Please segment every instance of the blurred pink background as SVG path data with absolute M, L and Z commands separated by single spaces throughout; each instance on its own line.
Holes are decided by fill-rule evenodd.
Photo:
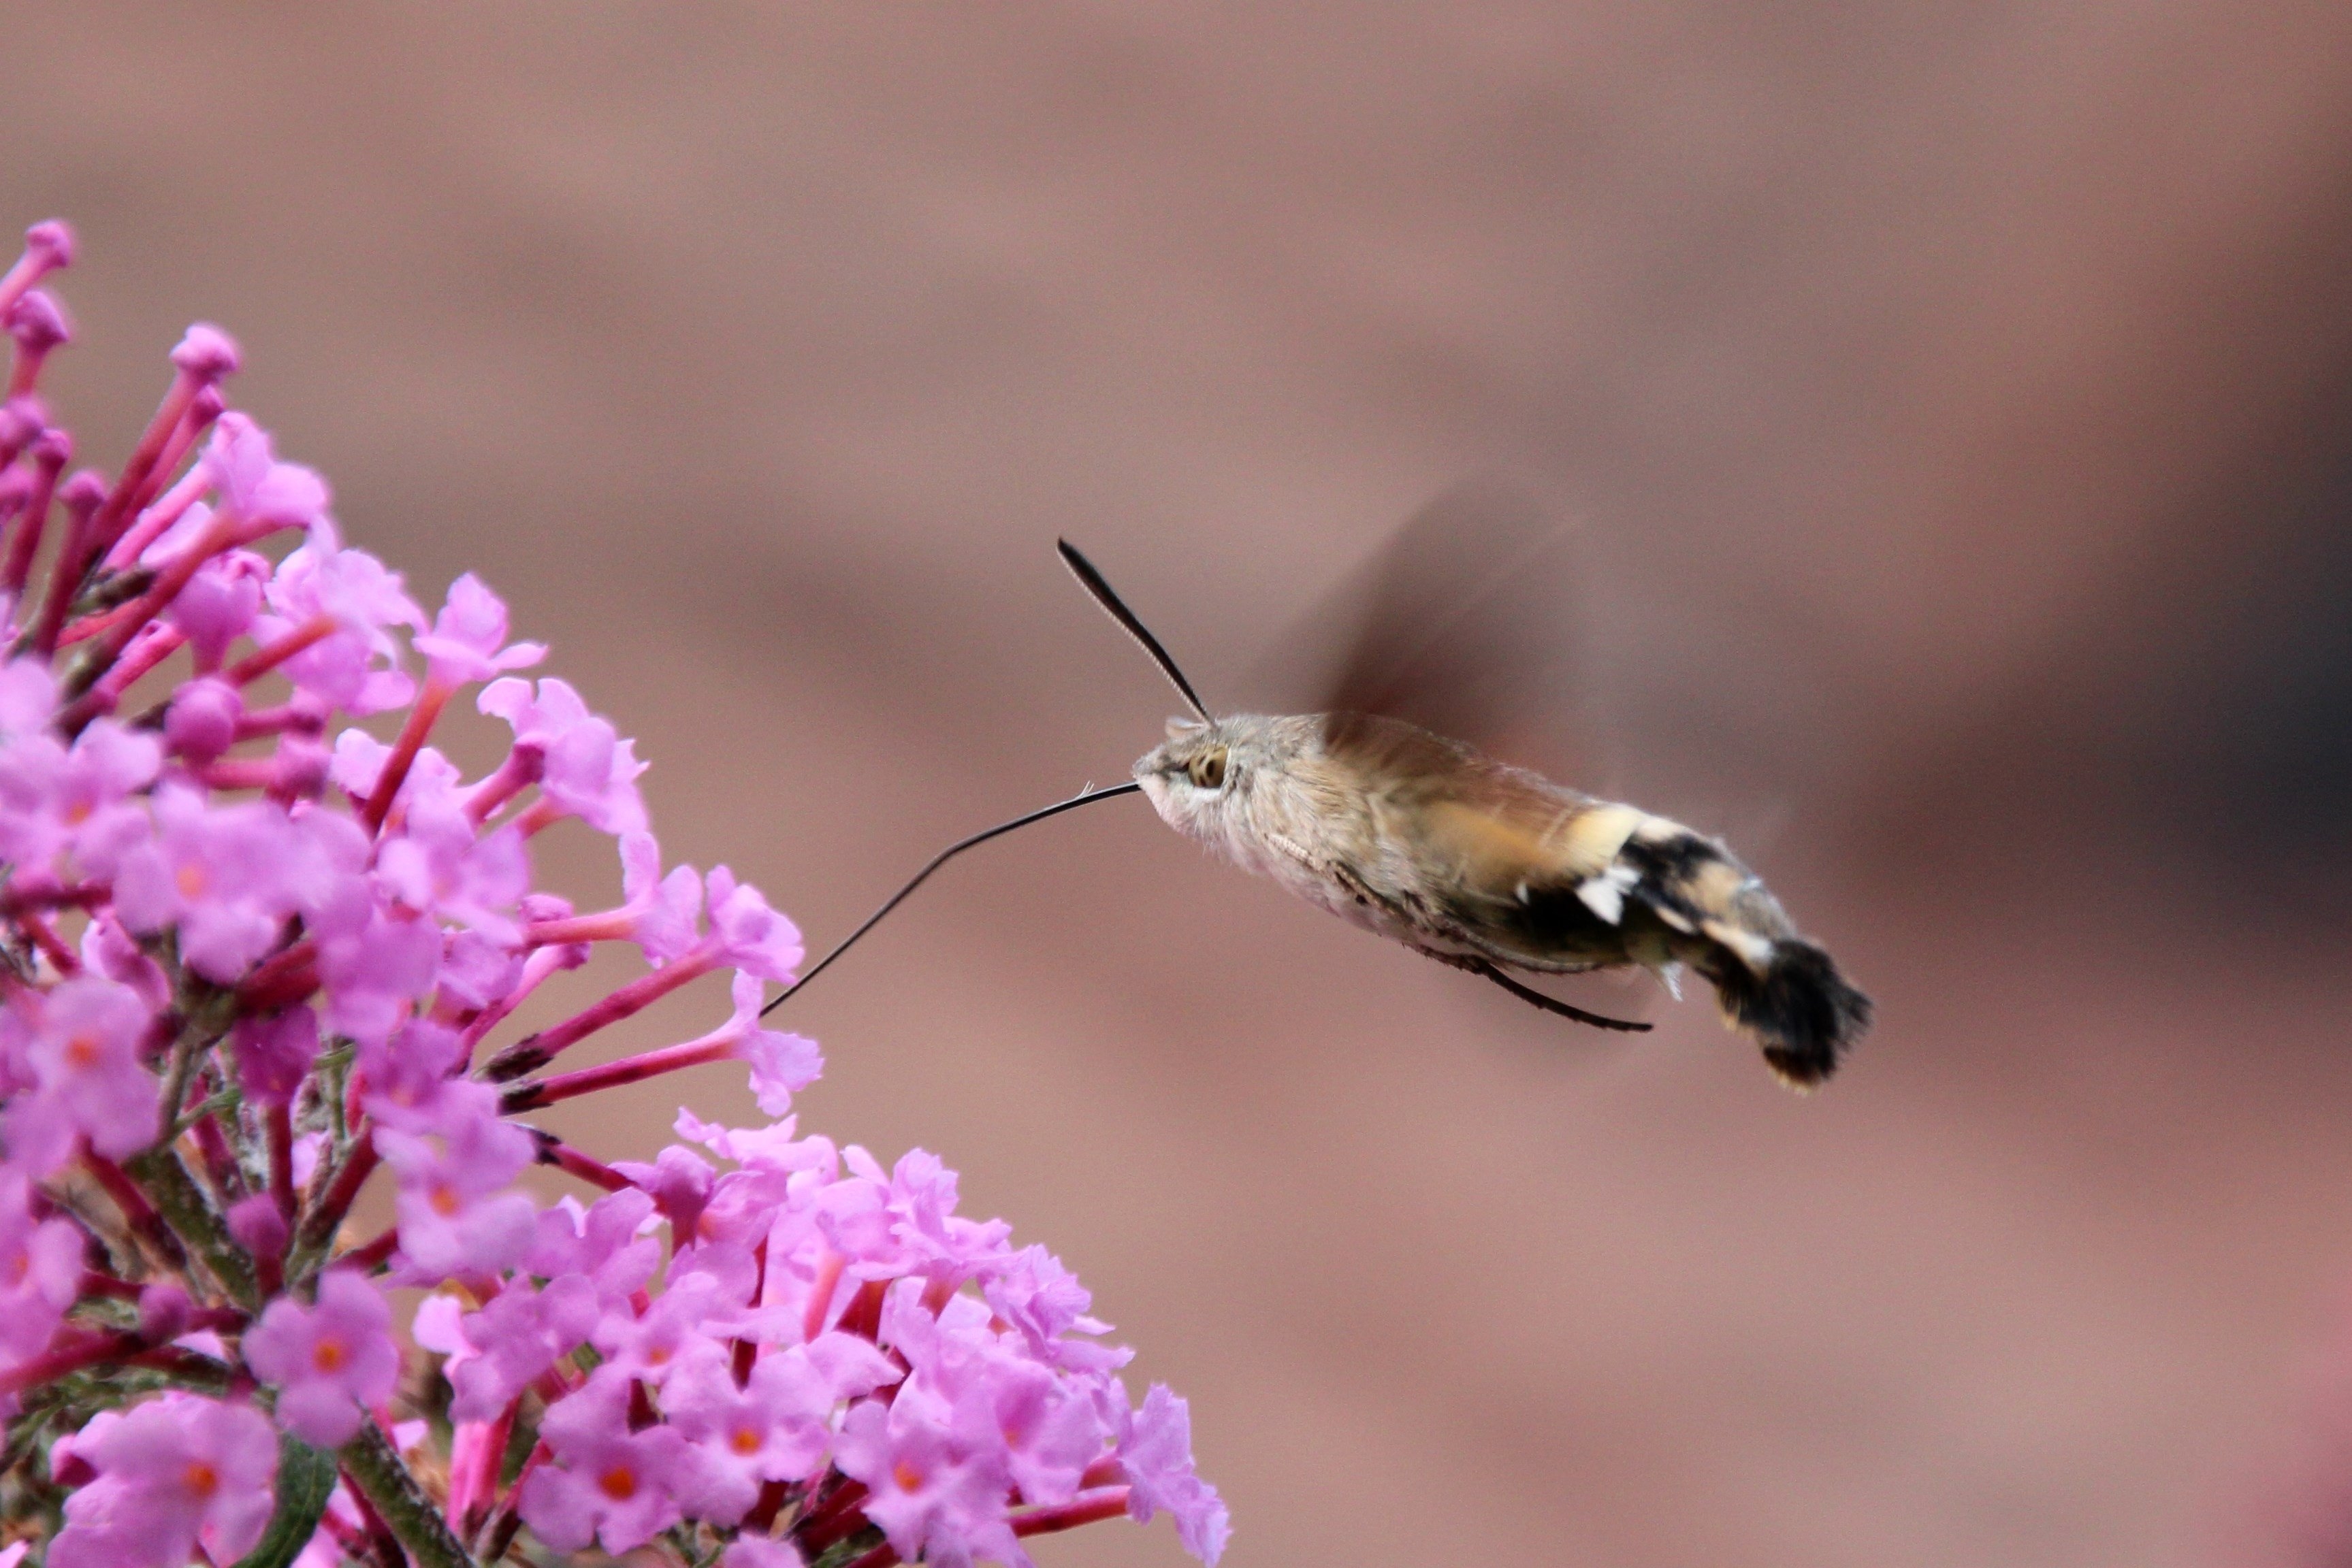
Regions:
M 653 763 L 647 798 L 673 857 L 732 862 L 827 945 L 942 841 L 1128 768 L 1173 700 L 1054 563 L 1057 532 L 1083 541 L 1219 703 L 1260 703 L 1290 628 L 1433 493 L 1480 474 L 1526 476 L 1579 519 L 1578 570 L 1558 589 L 1589 654 L 1562 702 L 1607 735 L 1604 787 L 1732 839 L 1880 1002 L 1879 1029 L 1828 1092 L 1792 1099 L 1695 998 L 1634 1044 L 1574 1032 L 1208 862 L 1133 801 L 1095 809 L 961 862 L 790 1009 L 830 1059 L 802 1122 L 891 1157 L 919 1143 L 965 1171 L 966 1206 L 1059 1251 L 1157 1377 L 1192 1396 L 1198 1454 L 1235 1510 L 1234 1563 L 2175 1564 L 2308 1563 L 2352 1299 L 2352 1082 L 2343 954 L 2352 895 L 2352 11 L 2332 5 L 1751 6 L 1618 3 L 1441 7 L 91 5 L 16 16 L 2 218 L 73 220 L 85 258 L 59 287 L 83 329 L 53 384 L 92 462 L 119 462 L 191 317 L 229 325 L 247 352 L 234 395 L 334 483 L 345 528 L 430 595 L 473 567 Z M 566 1127 L 607 1157 L 645 1157 L 677 1110 L 667 1083 L 575 1114 Z M 1175 1564 L 1165 1525 L 1046 1542 L 1048 1564 Z M 675 1086 L 703 1114 L 751 1114 L 738 1072 L 712 1068 Z M 702 996 L 608 1041 L 614 1054 L 705 1027 Z M 587 898 L 614 871 L 561 841 L 546 852 Z

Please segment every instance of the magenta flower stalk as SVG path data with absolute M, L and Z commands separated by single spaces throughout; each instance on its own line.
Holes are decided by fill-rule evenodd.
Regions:
M 1170 1514 L 1186 1548 L 1213 1564 L 1228 1539 L 1226 1509 L 1194 1471 L 1186 1405 L 1157 1384 L 1136 1403 L 1087 1292 L 1050 1253 L 957 1213 L 956 1176 L 921 1150 L 893 1165 L 798 1130 L 789 1112 L 824 1066 L 814 1041 L 761 1027 L 765 986 L 791 982 L 804 955 L 794 925 L 725 867 L 666 866 L 644 808 L 635 747 L 513 635 L 504 602 L 469 573 L 429 616 L 396 573 L 341 539 L 326 484 L 226 401 L 238 350 L 217 328 L 190 328 L 160 403 L 113 477 L 81 470 L 40 389 L 75 329 L 44 281 L 72 259 L 68 230 L 43 223 L 0 280 L 0 324 L 14 348 L 0 419 L 0 1411 L 2 1568 L 30 1559 L 52 1568 L 455 1568 L 595 1550 L 689 1568 L 833 1568 L 1028 1562 L 1023 1541 L 1110 1518 Z M 677 1143 L 642 1162 L 578 1149 L 519 1119 L 544 1105 L 716 1061 L 744 1062 L 766 1125 L 729 1129 L 680 1111 Z M 547 1073 L 559 1053 L 721 971 L 732 975 L 731 1010 L 625 1061 Z M 566 820 L 614 842 L 624 903 L 588 914 L 535 879 L 533 838 Z M 642 977 L 556 1002 L 562 1023 L 515 1039 L 508 1022 L 525 998 L 560 995 L 599 943 L 636 951 Z M 433 744 L 444 713 L 467 699 L 511 732 L 507 756 L 473 779 Z M 369 1236 L 347 1222 L 371 1187 L 389 1197 L 396 1222 Z M 535 1165 L 579 1184 L 551 1204 L 518 1185 Z

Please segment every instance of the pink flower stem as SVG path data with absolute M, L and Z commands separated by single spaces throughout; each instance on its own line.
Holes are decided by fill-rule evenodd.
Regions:
M 225 517 L 215 519 L 199 538 L 160 571 L 152 586 L 128 608 L 133 613 L 96 640 L 86 669 L 92 682 L 116 661 L 139 627 L 171 603 L 202 566 L 231 541 L 235 519 Z M 52 579 L 52 591 L 41 629 L 36 632 L 36 648 L 44 653 L 53 652 L 58 626 L 50 622 L 53 616 L 61 620 L 65 601 L 69 601 L 72 588 L 59 586 L 65 580 L 61 577 Z M 68 706 L 59 716 L 58 726 L 68 734 L 77 734 L 97 713 L 87 694 Z
M 362 823 L 372 835 L 380 830 L 403 783 L 455 688 L 429 677 L 396 739 L 373 790 L 362 811 Z
M 560 948 L 545 947 L 533 952 L 526 960 L 516 988 L 483 1009 L 466 1027 L 461 1037 L 469 1055 L 481 1040 L 551 976 L 574 966 Z
M 606 1192 L 619 1192 L 635 1185 L 617 1171 L 541 1131 L 534 1129 L 540 1144 L 537 1162 L 554 1166 Z
M 803 1341 L 814 1341 L 824 1329 L 826 1316 L 845 1265 L 845 1256 L 828 1247 L 822 1257 L 810 1292 L 803 1322 Z
M 102 564 L 110 571 L 132 567 L 145 549 L 170 528 L 213 485 L 213 474 L 201 465 L 190 470 L 142 514 L 112 544 Z M 220 410 L 216 395 L 209 397 L 200 395 L 159 465 L 160 472 L 176 471 L 187 452 L 216 419 Z
M 87 910 L 97 908 L 111 900 L 111 885 L 91 882 L 79 883 L 24 886 L 12 883 L 0 896 L 0 917 L 14 918 L 30 910 L 73 908 Z
M 288 703 L 270 707 L 248 710 L 238 718 L 235 738 L 241 740 L 289 732 L 318 734 L 322 728 L 318 711 L 299 703 Z
M 521 1467 L 505 1501 L 498 1510 L 476 1542 L 475 1556 L 484 1564 L 496 1563 L 503 1557 L 520 1528 L 519 1500 L 524 1484 L 536 1469 L 551 1458 L 551 1450 L 544 1441 L 536 1443 Z
M 387 1261 L 398 1248 L 399 1239 L 398 1228 L 395 1224 L 365 1243 L 339 1255 L 332 1260 L 335 1266 L 349 1266 L 369 1272 Z
M 524 789 L 538 781 L 543 770 L 544 752 L 538 746 L 514 746 L 498 770 L 477 785 L 466 799 L 464 810 L 469 821 L 478 828 L 494 812 Z
M 297 1235 L 296 1249 L 306 1252 L 329 1246 L 363 1185 L 380 1162 L 369 1125 L 363 1119 L 354 1130 L 352 1144 L 341 1167 L 310 1208 Z
M 870 1493 L 863 1483 L 846 1479 L 793 1530 L 805 1551 L 812 1555 L 820 1554 L 828 1547 L 856 1533 L 869 1522 L 858 1508 Z
M 720 1040 L 686 1042 L 542 1080 L 512 1082 L 506 1088 L 502 1107 L 506 1114 L 519 1113 L 601 1090 L 634 1083 L 671 1071 L 729 1058 L 733 1042 Z
M 143 628 L 117 662 L 92 689 L 102 714 L 114 712 L 128 688 L 161 664 L 187 641 L 184 632 L 165 622 L 152 622 Z
M 60 442 L 42 442 L 34 446 L 35 476 L 33 488 L 27 498 L 4 568 L 0 570 L 0 590 L 21 597 L 29 580 L 32 563 L 46 529 L 57 480 L 68 458 L 68 450 Z
M 451 1521 L 462 1536 L 469 1538 L 478 1533 L 495 1501 L 502 1463 L 524 1397 L 519 1393 L 499 1413 L 473 1451 L 472 1474 L 461 1479 L 453 1477 L 448 1498 L 452 1509 L 462 1507 L 463 1518 L 453 1515 Z
M 92 521 L 89 538 L 77 549 L 72 574 L 78 583 L 94 549 L 110 549 L 130 517 L 152 497 L 152 483 L 157 476 L 160 459 L 194 405 L 198 391 L 212 384 L 212 376 L 181 368 L 142 438 L 124 465 L 120 476 Z
M 274 758 L 223 758 L 190 768 L 191 775 L 213 790 L 267 789 L 277 780 L 278 768 Z
M 541 798 L 516 820 L 516 824 L 522 836 L 527 839 L 571 815 L 570 810 L 551 799 Z
M 216 1119 L 210 1114 L 196 1118 L 190 1128 L 215 1190 L 232 1199 L 242 1186 L 242 1173 Z
M 872 1342 L 877 1340 L 886 1292 L 886 1281 L 871 1280 L 862 1284 L 834 1326 L 839 1331 L 854 1334 Z
M 270 1188 L 281 1216 L 290 1227 L 298 1211 L 292 1168 L 293 1133 L 289 1104 L 279 1103 L 266 1106 L 264 1119 L 268 1148 Z
M 757 1361 L 759 1343 L 752 1339 L 739 1339 L 734 1342 L 730 1370 L 738 1388 L 747 1385 Z M 766 1285 L 768 1242 L 764 1237 L 754 1249 L 755 1280 L 748 1300 L 756 1306 L 762 1302 Z
M 526 928 L 526 941 L 535 947 L 630 939 L 634 935 L 637 913 L 625 907 L 586 915 L 531 922 Z
M 569 1019 L 513 1043 L 492 1057 L 482 1074 L 495 1082 L 511 1080 L 543 1066 L 565 1049 L 602 1029 L 631 1016 L 717 966 L 717 953 L 698 950 L 617 989 Z
M 0 1396 L 18 1394 L 89 1366 L 121 1360 L 147 1347 L 144 1339 L 135 1333 L 116 1332 L 88 1336 L 41 1356 L 24 1362 L 0 1375 Z
M 101 1296 L 122 1300 L 136 1300 L 142 1292 L 143 1287 L 100 1270 L 85 1269 L 77 1288 L 79 1297 Z
M 319 981 L 316 968 L 317 952 L 314 942 L 301 941 L 263 961 L 236 987 L 240 1012 L 251 1014 L 275 1010 L 306 998 L 318 988 Z
M 58 970 L 60 974 L 69 977 L 79 973 L 81 966 L 79 956 L 56 934 L 42 915 L 27 912 L 17 916 L 16 923 Z
M 225 670 L 223 677 L 234 685 L 242 686 L 263 675 L 280 664 L 332 634 L 340 625 L 332 616 L 319 614 Z

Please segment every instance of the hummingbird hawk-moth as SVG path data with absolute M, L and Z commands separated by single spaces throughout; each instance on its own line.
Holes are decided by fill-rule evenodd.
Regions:
M 1342 702 L 1328 712 L 1292 716 L 1212 715 L 1162 646 L 1080 552 L 1063 540 L 1059 553 L 1087 591 L 1151 656 L 1193 711 L 1135 765 L 1132 777 L 1167 824 L 1242 868 L 1270 877 L 1310 903 L 1447 965 L 1478 975 L 1542 1009 L 1606 1030 L 1646 1030 L 1650 1025 L 1601 1017 L 1533 989 L 1509 973 L 1569 974 L 1640 966 L 1668 980 L 1686 967 L 1712 985 L 1727 1024 L 1756 1040 L 1771 1070 L 1790 1086 L 1807 1090 L 1826 1081 L 1871 1020 L 1870 999 L 1845 980 L 1823 948 L 1801 936 L 1767 887 L 1718 841 L 1633 806 L 1593 798 L 1400 717 Z M 1387 618 L 1414 625 L 1423 644 L 1447 641 L 1445 623 L 1391 602 Z M 1381 672 L 1360 653 L 1340 693 L 1370 695 Z M 1392 600 L 1426 578 L 1412 569 L 1409 548 L 1387 586 Z
M 1685 967 L 1711 984 L 1728 1026 L 1755 1039 L 1773 1072 L 1800 1091 L 1823 1083 L 1869 1025 L 1873 1007 L 1818 945 L 1801 936 L 1764 883 L 1718 841 L 1642 809 L 1586 795 L 1404 716 L 1432 716 L 1482 729 L 1525 704 L 1525 693 L 1496 699 L 1497 674 L 1519 667 L 1512 614 L 1495 612 L 1516 594 L 1525 622 L 1530 566 L 1552 530 L 1523 525 L 1510 540 L 1486 507 L 1471 530 L 1443 497 L 1391 545 L 1372 610 L 1327 712 L 1286 716 L 1212 714 L 1168 652 L 1079 550 L 1060 540 L 1060 556 L 1089 593 L 1144 649 L 1192 708 L 1134 768 L 1131 781 L 1069 798 L 950 844 L 764 1009 L 772 1010 L 829 966 L 950 859 L 990 839 L 1095 800 L 1141 791 L 1168 824 L 1244 869 L 1269 876 L 1310 903 L 1444 964 L 1483 977 L 1540 1009 L 1601 1029 L 1641 1032 L 1651 1025 L 1598 1015 L 1528 987 L 1510 972 L 1554 975 L 1646 967 L 1672 986 Z M 1466 554 L 1485 557 L 1485 580 L 1465 599 L 1458 563 Z

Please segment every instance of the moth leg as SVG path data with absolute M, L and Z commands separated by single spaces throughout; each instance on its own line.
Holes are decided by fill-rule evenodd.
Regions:
M 1606 1030 L 1627 1032 L 1648 1032 L 1655 1027 L 1651 1022 L 1624 1020 L 1592 1013 L 1529 988 L 1506 974 L 1491 961 L 1481 956 L 1446 952 L 1426 947 L 1414 949 L 1440 963 L 1485 977 L 1538 1009 Z

